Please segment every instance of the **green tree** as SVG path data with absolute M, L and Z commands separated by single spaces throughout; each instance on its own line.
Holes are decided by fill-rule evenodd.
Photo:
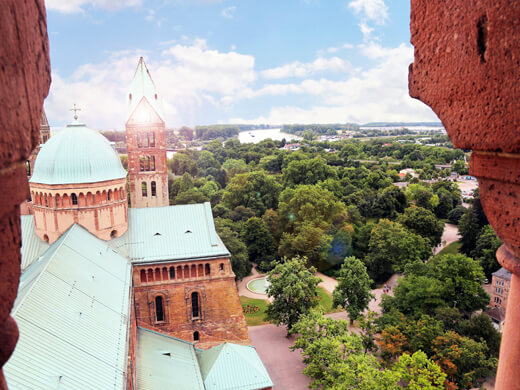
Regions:
M 421 351 L 416 351 L 413 355 L 405 354 L 401 355 L 398 360 L 392 368 L 392 370 L 396 375 L 402 387 L 411 390 L 439 390 L 444 389 L 444 383 L 447 375 L 442 372 L 440 367 L 431 360 L 427 358 L 427 355 Z
M 247 220 L 244 226 L 243 239 L 247 247 L 250 261 L 255 262 L 258 266 L 263 262 L 265 263 L 262 269 L 265 270 L 267 265 L 272 261 L 273 261 L 276 255 L 276 250 L 272 236 L 264 221 L 260 218 L 254 217 Z
M 502 243 L 490 225 L 487 225 L 482 228 L 476 241 L 475 247 L 471 253 L 471 257 L 478 261 L 482 267 L 487 278 L 491 280 L 493 272 L 497 271 L 501 267 L 496 258 L 496 252 Z
M 250 207 L 258 216 L 263 215 L 267 209 L 276 209 L 278 204 L 278 200 L 281 190 L 281 186 L 273 176 L 269 176 L 263 171 L 257 171 L 242 174 L 238 174 L 232 178 L 226 187 L 223 196 L 223 203 L 231 210 L 238 206 Z
M 250 274 L 253 265 L 248 261 L 247 247 L 240 239 L 238 233 L 231 229 L 229 223 L 219 218 L 215 218 L 215 226 L 219 236 L 231 254 L 231 261 L 232 269 L 235 274 L 237 279 L 241 279 Z
M 412 207 L 405 210 L 405 212 L 398 218 L 398 222 L 417 234 L 428 240 L 431 246 L 434 247 L 440 245 L 442 236 L 444 229 L 444 225 L 441 221 L 440 222 L 432 211 L 419 207 Z
M 327 180 L 328 178 L 337 179 L 337 173 L 335 169 L 327 165 L 325 161 L 320 157 L 315 157 L 317 158 L 309 159 L 297 160 L 290 162 L 287 168 L 283 169 L 283 181 L 288 186 L 303 185 L 301 184 L 313 185 L 318 183 L 318 182 Z
M 314 275 L 316 271 L 314 267 L 306 268 L 307 259 L 304 257 L 296 257 L 292 259 L 283 259 L 284 262 L 277 264 L 273 270 L 269 272 L 268 277 L 269 284 L 266 293 L 273 301 L 267 306 L 266 313 L 267 318 L 272 321 L 277 325 L 282 324 L 286 326 L 288 335 L 293 332 L 293 326 L 299 321 L 301 316 L 309 313 L 310 309 L 318 305 L 317 286 L 322 280 Z
M 366 268 L 361 261 L 354 257 L 346 257 L 337 277 L 338 284 L 333 292 L 333 307 L 343 306 L 348 313 L 351 324 L 359 317 L 361 312 L 368 308 L 369 302 L 375 297 L 371 292 L 371 281 L 367 273 Z
M 381 282 L 385 281 L 395 272 L 402 272 L 406 264 L 426 260 L 431 252 L 428 247 L 423 238 L 409 231 L 400 224 L 384 219 L 372 228 L 370 237 L 368 253 L 365 260 L 370 277 L 377 282 Z
M 481 287 L 485 277 L 482 268 L 478 262 L 466 256 L 459 254 L 448 254 L 435 257 L 427 264 L 430 270 L 430 275 L 439 281 L 442 287 L 440 288 L 441 298 L 449 305 L 453 304 L 461 310 L 470 313 L 476 310 L 485 308 L 490 300 L 489 296 Z
M 173 155 L 172 159 L 168 160 L 168 166 L 172 172 L 176 175 L 183 175 L 184 173 L 188 173 L 194 177 L 197 173 L 197 162 L 185 153 L 180 152 Z
M 469 256 L 476 246 L 477 239 L 479 235 L 481 229 L 478 218 L 476 214 L 472 208 L 468 208 L 464 214 L 459 221 L 458 228 L 461 238 L 462 245 L 460 249 L 461 252 Z

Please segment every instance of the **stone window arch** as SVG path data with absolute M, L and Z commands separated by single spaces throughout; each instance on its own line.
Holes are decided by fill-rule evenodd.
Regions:
M 147 183 L 143 181 L 141 184 L 142 194 L 142 198 L 147 197 Z
M 112 230 L 110 234 L 111 239 L 115 238 L 117 235 L 117 230 Z
M 183 275 L 184 279 L 189 279 L 190 275 L 189 277 L 189 266 L 185 265 L 187 266 L 184 266 Z
M 91 192 L 88 192 L 86 196 L 86 202 L 87 206 L 90 206 L 94 204 L 94 201 L 93 196 Z
M 170 279 L 175 279 L 175 267 L 171 266 L 169 269 L 169 275 Z
M 147 270 L 142 269 L 140 272 L 140 282 L 145 283 L 147 282 L 146 271 Z
M 110 188 L 107 194 L 107 200 L 110 201 L 112 200 L 112 191 Z
M 165 320 L 165 316 L 164 299 L 161 295 L 157 295 L 155 298 L 155 312 L 156 322 L 164 322 Z
M 76 194 L 75 193 L 71 193 L 71 197 L 72 205 L 78 205 L 78 199 Z
M 151 183 L 151 195 L 152 197 L 156 197 L 156 183 L 157 182 L 153 181 Z
M 200 341 L 200 335 L 198 331 L 195 331 L 193 334 L 193 341 L 196 342 Z
M 106 190 L 103 190 L 102 194 L 101 195 L 101 203 L 106 203 L 107 198 L 107 194 Z
M 119 189 L 120 195 L 120 200 L 123 200 L 124 198 L 124 193 L 123 188 L 121 188 Z
M 100 191 L 97 191 L 95 195 L 95 204 L 97 205 L 101 204 L 101 195 Z
M 182 268 L 181 266 L 177 266 L 177 278 L 182 279 L 183 277 Z
M 67 194 L 63 194 L 63 195 L 62 199 L 63 207 L 68 207 L 70 205 L 69 200 L 69 196 Z
M 192 278 L 196 278 L 197 276 L 197 272 L 196 265 L 191 265 L 191 269 L 190 276 Z
M 169 278 L 168 268 L 167 267 L 163 267 L 162 270 L 162 280 L 168 280 Z
M 145 134 L 142 134 L 142 139 L 143 147 L 149 147 L 149 145 L 147 133 L 143 133 Z
M 192 292 L 191 295 L 192 319 L 197 319 L 201 317 L 201 315 L 200 294 L 197 292 Z
M 154 274 L 153 269 L 148 269 L 147 272 L 148 276 L 147 277 L 148 281 L 150 282 L 154 281 Z
M 44 203 L 45 207 L 49 207 L 49 204 L 47 194 L 45 194 L 44 197 Z
M 208 276 L 209 276 L 211 272 L 210 270 L 210 266 L 207 262 L 205 265 L 205 275 Z
M 224 271 L 224 263 L 220 263 L 219 268 L 221 273 L 225 272 Z
M 198 267 L 198 277 L 203 277 L 204 275 L 204 268 L 202 264 L 199 264 Z
M 61 194 L 56 194 L 55 200 L 56 202 L 56 206 L 57 208 L 62 207 L 62 199 L 60 195 Z
M 146 156 L 145 159 L 145 171 L 150 171 L 150 156 Z
M 151 171 L 155 171 L 155 156 L 148 157 L 150 158 L 150 169 Z
M 155 280 L 157 281 L 161 281 L 161 272 L 160 268 L 155 268 Z
M 82 193 L 80 193 L 78 199 L 78 204 L 81 208 L 82 207 L 86 206 L 86 199 L 84 194 Z

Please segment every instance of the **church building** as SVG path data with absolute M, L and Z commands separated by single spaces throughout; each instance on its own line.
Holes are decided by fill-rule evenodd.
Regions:
M 116 152 L 102 135 L 81 123 L 76 114 L 73 122 L 42 145 L 36 157 L 30 183 L 32 215 L 22 215 L 22 273 L 17 299 L 11 312 L 19 327 L 20 338 L 13 354 L 3 370 L 10 389 L 216 389 L 271 389 L 273 384 L 255 349 L 251 346 L 230 260 L 230 254 L 216 232 L 210 204 L 168 206 L 165 130 L 161 101 L 144 62 L 141 57 L 128 96 L 130 112 L 126 123 L 130 190 L 127 194 L 127 175 Z M 240 375 L 230 374 L 240 369 Z

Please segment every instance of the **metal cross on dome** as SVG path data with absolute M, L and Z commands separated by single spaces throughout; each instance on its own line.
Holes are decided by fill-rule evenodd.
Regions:
M 72 109 L 70 109 L 70 111 L 74 111 L 74 119 L 77 120 L 78 118 L 77 111 L 81 111 L 81 109 L 76 107 L 76 104 L 74 104 Z

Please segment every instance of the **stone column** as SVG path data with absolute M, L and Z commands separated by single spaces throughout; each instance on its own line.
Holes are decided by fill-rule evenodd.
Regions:
M 520 111 L 518 107 L 520 96 L 520 84 L 518 80 L 520 69 L 520 2 L 504 0 L 411 0 L 411 37 L 415 50 L 414 63 L 410 66 L 409 79 L 410 95 L 429 105 L 441 119 L 455 147 L 472 150 L 470 173 L 479 178 L 481 203 L 490 223 L 504 244 L 497 252 L 498 261 L 513 274 L 500 353 L 496 385 L 496 390 L 511 390 L 520 389 L 520 276 Z
M 44 99 L 47 95 L 50 84 L 50 69 L 44 0 L 4 0 L 0 9 L 0 113 L 0 251 L 0 342 L 0 367 L 4 364 L 12 354 L 18 337 L 18 330 L 15 322 L 9 314 L 17 294 L 20 271 L 20 252 L 21 238 L 19 205 L 28 198 L 28 188 L 25 162 L 38 142 L 41 113 Z M 7 389 L 3 374 L 0 374 L 0 389 Z

